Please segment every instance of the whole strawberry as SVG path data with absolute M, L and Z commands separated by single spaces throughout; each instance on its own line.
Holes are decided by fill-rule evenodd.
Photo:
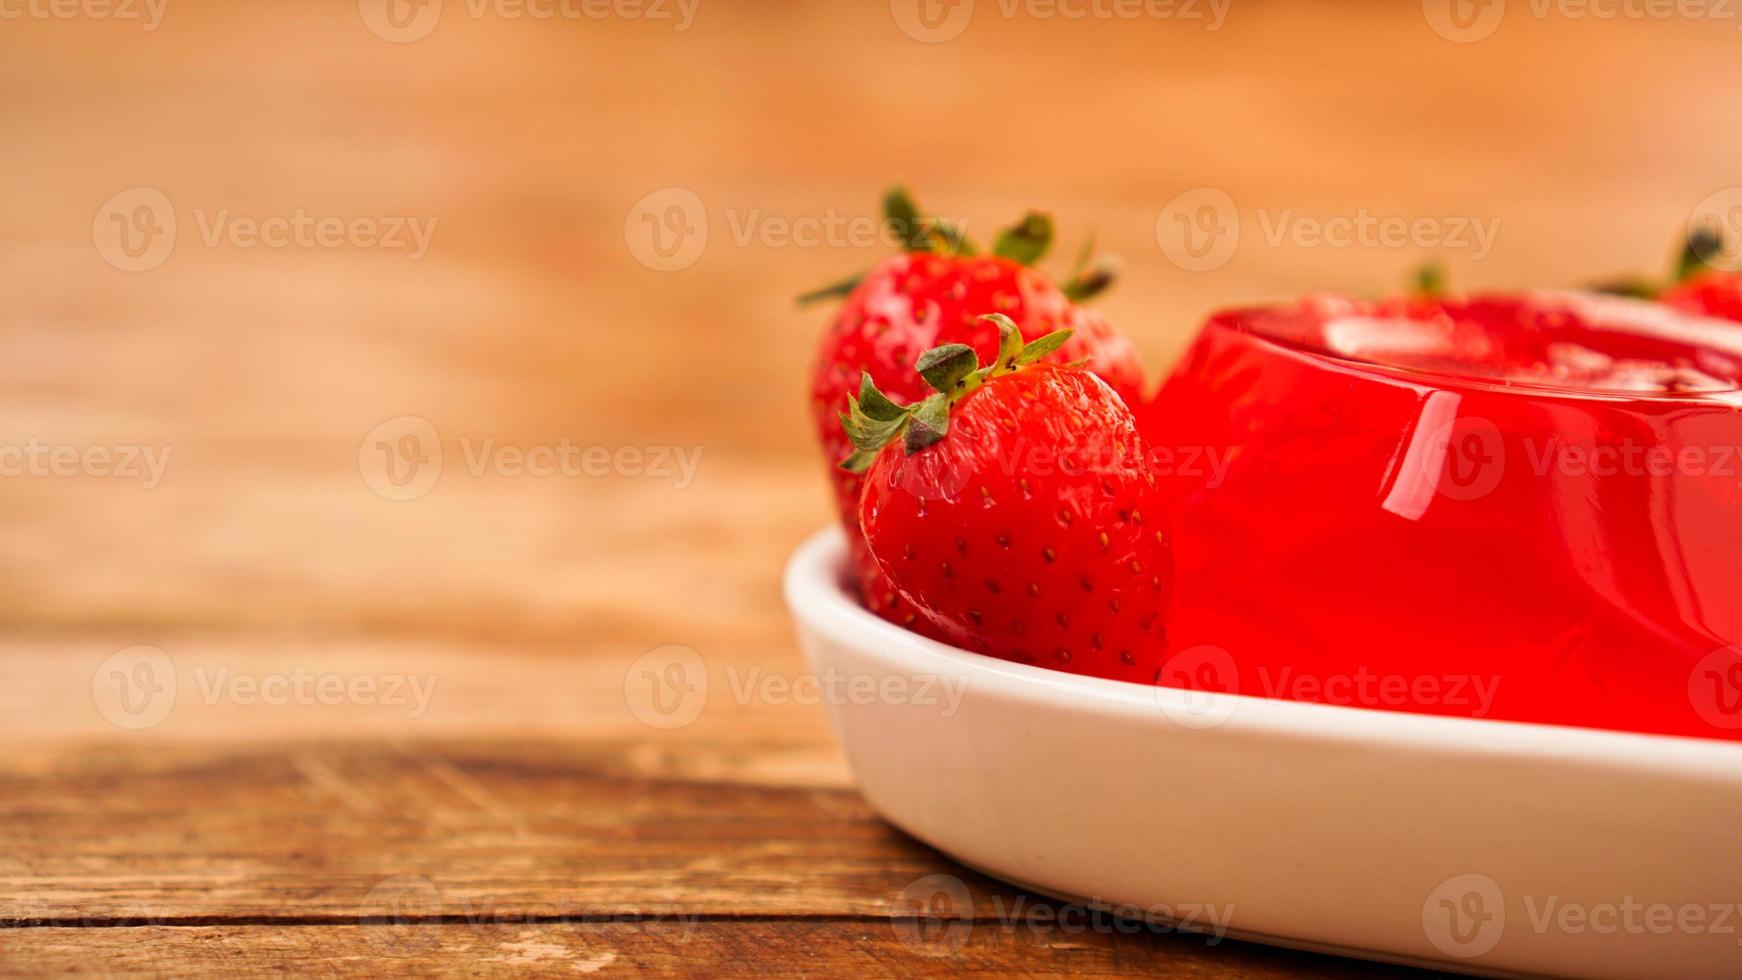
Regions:
M 1067 330 L 1025 344 L 1011 319 L 992 314 L 1000 333 L 992 365 L 982 368 L 973 349 L 960 343 L 938 347 L 919 358 L 918 372 L 936 393 L 914 405 L 899 407 L 866 379 L 842 422 L 856 449 L 841 465 L 867 475 L 859 516 L 870 552 L 894 589 L 941 637 L 966 649 L 1070 672 L 1153 683 L 1166 652 L 1166 617 L 1172 593 L 1172 557 L 1163 500 L 1131 410 L 1107 383 L 1089 371 L 1040 361 L 1069 343 Z
M 819 346 L 813 369 L 810 402 L 818 436 L 831 465 L 853 449 L 837 421 L 867 374 L 874 385 L 898 400 L 920 400 L 928 391 L 911 367 L 922 352 L 949 343 L 968 344 L 989 361 L 994 352 L 992 332 L 975 326 L 978 317 L 991 311 L 1006 314 L 1026 340 L 1062 329 L 1075 330 L 1069 343 L 1051 356 L 1059 362 L 1082 360 L 1133 405 L 1143 389 L 1143 374 L 1133 346 L 1103 319 L 1077 305 L 1106 289 L 1114 279 L 1111 263 L 1091 260 L 1087 248 L 1063 289 L 1031 266 L 1051 249 L 1052 222 L 1043 214 L 1031 214 L 998 237 L 992 255 L 981 255 L 960 232 L 942 220 L 923 217 L 909 196 L 898 187 L 885 198 L 886 223 L 906 242 L 906 252 L 883 261 L 866 274 L 801 298 L 807 301 L 845 294 L 845 301 Z M 913 613 L 875 573 L 875 566 L 864 553 L 857 522 L 862 483 L 858 474 L 833 468 L 831 474 L 838 510 L 848 534 L 855 567 L 865 570 L 854 583 L 868 607 L 894 622 L 918 625 Z

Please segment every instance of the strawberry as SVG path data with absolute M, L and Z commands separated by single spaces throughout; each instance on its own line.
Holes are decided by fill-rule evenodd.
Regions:
M 917 372 L 936 393 L 913 405 L 899 406 L 864 376 L 842 425 L 856 449 L 841 466 L 867 475 L 859 517 L 869 550 L 893 588 L 939 636 L 956 645 L 1005 659 L 1109 678 L 1153 683 L 1166 650 L 1166 616 L 1172 592 L 1172 556 L 1163 499 L 1131 410 L 1106 381 L 1078 367 L 1041 362 L 1069 344 L 1070 330 L 1057 331 L 1026 344 L 1012 319 L 993 313 L 999 332 L 994 363 L 983 369 L 972 347 L 962 343 L 940 346 L 918 359 Z
M 1101 317 L 1076 305 L 1108 288 L 1115 272 L 1108 261 L 1092 261 L 1086 248 L 1063 289 L 1031 266 L 1049 251 L 1053 225 L 1045 214 L 1032 213 L 998 237 L 992 255 L 980 255 L 952 224 L 923 216 L 904 190 L 896 187 L 885 198 L 886 223 L 907 242 L 905 253 L 883 260 L 867 274 L 806 295 L 801 302 L 842 295 L 847 298 L 823 338 L 814 363 L 811 388 L 811 413 L 826 457 L 832 464 L 853 450 L 837 420 L 868 374 L 874 386 L 896 399 L 918 401 L 929 391 L 911 369 L 916 357 L 932 348 L 949 343 L 968 344 L 989 361 L 997 338 L 974 325 L 981 314 L 998 311 L 1009 317 L 1026 340 L 1061 329 L 1075 330 L 1070 342 L 1051 356 L 1058 361 L 1082 360 L 1134 405 L 1143 389 L 1143 374 L 1133 346 Z M 877 575 L 859 536 L 858 511 L 863 481 L 855 472 L 831 470 L 839 517 L 848 531 L 853 565 L 865 571 L 854 582 L 868 606 L 889 620 L 910 625 L 923 625 Z
M 1733 246 L 1719 227 L 1707 224 L 1694 227 L 1686 237 L 1667 282 L 1639 275 L 1597 285 L 1596 291 L 1614 293 L 1655 300 L 1680 311 L 1699 316 L 1742 322 L 1742 273 L 1714 268 L 1713 261 Z
M 1709 272 L 1673 286 L 1659 297 L 1659 301 L 1678 310 L 1697 315 L 1742 322 L 1742 275 L 1720 272 Z

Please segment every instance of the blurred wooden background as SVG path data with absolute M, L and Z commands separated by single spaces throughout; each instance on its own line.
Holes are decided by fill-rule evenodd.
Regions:
M 560 835 L 563 814 L 514 800 L 524 786 L 603 780 L 591 803 L 639 830 L 614 844 L 618 870 L 655 867 L 647 881 L 588 892 L 627 911 L 658 900 L 724 914 L 877 913 L 906 881 L 949 864 L 875 824 L 854 794 L 819 707 L 713 697 L 695 723 L 669 732 L 644 725 L 625 701 L 625 672 L 649 649 L 694 648 L 710 670 L 800 671 L 776 585 L 783 557 L 830 513 L 802 411 L 807 360 L 827 311 L 796 309 L 793 294 L 869 264 L 883 248 L 782 242 L 787 225 L 866 216 L 894 178 L 983 237 L 1030 205 L 1052 208 L 1064 232 L 1059 264 L 1089 230 L 1128 261 L 1124 282 L 1100 304 L 1161 372 L 1209 309 L 1329 288 L 1378 293 L 1433 256 L 1466 288 L 1565 283 L 1662 265 L 1690 208 L 1741 181 L 1742 129 L 1733 124 L 1742 39 L 1735 19 L 1603 19 L 1513 2 L 1491 35 L 1463 44 L 1436 32 L 1445 4 L 1200 2 L 1185 16 L 1067 19 L 979 0 L 966 20 L 918 21 L 914 3 L 748 2 L 649 7 L 617 3 L 607 17 L 526 17 L 519 5 L 318 0 L 262 6 L 183 0 L 53 8 L 39 0 L 0 23 L 0 447 L 145 447 L 169 457 L 160 482 L 97 473 L 0 477 L 0 788 L 0 918 L 18 922 L 352 911 L 374 882 L 404 873 L 529 910 L 514 869 L 537 856 L 551 888 L 598 865 L 606 836 L 454 860 L 432 793 L 487 816 L 533 809 Z M 271 706 L 199 697 L 194 670 L 240 673 L 435 674 L 440 684 L 426 713 L 373 704 Z M 489 439 L 499 446 L 667 447 L 701 455 L 694 477 L 472 475 L 465 456 Z M 1277 222 L 1362 216 L 1491 223 L 1493 247 L 1316 247 L 1269 239 Z M 138 644 L 166 651 L 181 689 L 162 723 L 134 732 L 111 723 L 92 694 L 104 658 Z M 709 786 L 746 814 L 801 794 L 774 836 L 811 861 L 773 870 L 700 829 L 677 833 L 660 818 Z M 431 232 L 425 254 L 364 245 L 244 247 L 234 221 L 298 215 L 345 219 L 408 218 Z M 389 500 L 358 463 L 376 426 L 405 416 L 427 420 L 440 439 L 441 479 L 415 500 Z M 1212 269 L 1184 269 L 1157 239 L 1158 218 L 1185 191 L 1224 193 L 1242 223 L 1236 247 Z M 176 221 L 173 251 L 141 272 L 112 236 L 138 215 L 138 187 L 157 191 Z M 86 937 L 49 928 L 0 930 L 0 970 L 76 964 Z M 381 847 L 367 829 L 386 812 L 423 827 L 432 847 Z M 1192 968 L 1313 969 L 1312 960 L 1219 958 L 1194 946 Z M 647 235 L 673 208 L 690 235 L 668 261 Z M 302 838 L 273 823 L 267 810 L 350 831 Z M 244 965 L 277 949 L 264 932 L 229 940 Z M 682 854 L 639 865 L 637 845 L 655 837 Z M 825 847 L 846 821 L 873 844 Z M 762 899 L 798 879 L 792 903 Z M 756 959 L 755 942 L 716 955 Z

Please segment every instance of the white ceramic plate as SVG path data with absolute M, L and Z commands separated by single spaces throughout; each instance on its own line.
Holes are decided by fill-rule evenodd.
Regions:
M 849 694 L 828 698 L 835 726 L 865 798 L 884 818 L 968 865 L 1030 888 L 1075 900 L 1121 906 L 1260 941 L 1470 972 L 1610 977 L 1742 977 L 1742 744 L 1404 713 L 1192 692 L 1081 677 L 989 658 L 933 642 L 882 621 L 859 607 L 841 586 L 845 539 L 832 529 L 808 539 L 788 564 L 784 589 L 812 670 Z

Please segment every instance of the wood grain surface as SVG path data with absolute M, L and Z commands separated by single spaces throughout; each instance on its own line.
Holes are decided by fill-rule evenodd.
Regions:
M 1738 25 L 1714 18 L 1597 17 L 1514 3 L 1491 36 L 1452 40 L 1432 28 L 1433 4 L 1232 2 L 1213 25 L 1174 15 L 1050 17 L 1051 4 L 981 2 L 954 37 L 911 37 L 912 2 L 699 2 L 678 22 L 617 2 L 602 17 L 478 0 L 392 9 L 376 1 L 5 4 L 0 53 L 0 739 L 0 973 L 301 974 L 1068 972 L 1233 977 L 1381 975 L 1389 968 L 1156 930 L 1011 926 L 1002 909 L 1049 902 L 972 873 L 880 822 L 857 796 L 821 709 L 754 684 L 802 673 L 777 588 L 782 561 L 830 513 L 803 412 L 805 363 L 827 311 L 796 309 L 792 295 L 869 264 L 883 250 L 848 231 L 895 178 L 982 237 L 1030 205 L 1055 209 L 1068 253 L 1087 234 L 1126 257 L 1126 280 L 1101 304 L 1161 372 L 1209 309 L 1330 288 L 1377 293 L 1432 256 L 1466 287 L 1560 284 L 1660 265 L 1691 208 L 1737 183 Z M 717 691 L 690 725 L 649 726 L 630 684 L 639 657 L 670 645 L 697 651 Z M 1180 196 L 1203 188 L 1225 195 L 1239 230 L 1219 264 L 1195 269 L 1157 236 Z M 1492 241 L 1328 245 L 1298 233 L 1364 216 L 1492 227 Z M 903 889 L 940 873 L 964 882 L 974 913 L 940 943 L 901 918 Z M 610 464 L 536 476 L 526 460 L 592 449 Z M 325 219 L 342 231 L 262 245 L 260 230 Z

